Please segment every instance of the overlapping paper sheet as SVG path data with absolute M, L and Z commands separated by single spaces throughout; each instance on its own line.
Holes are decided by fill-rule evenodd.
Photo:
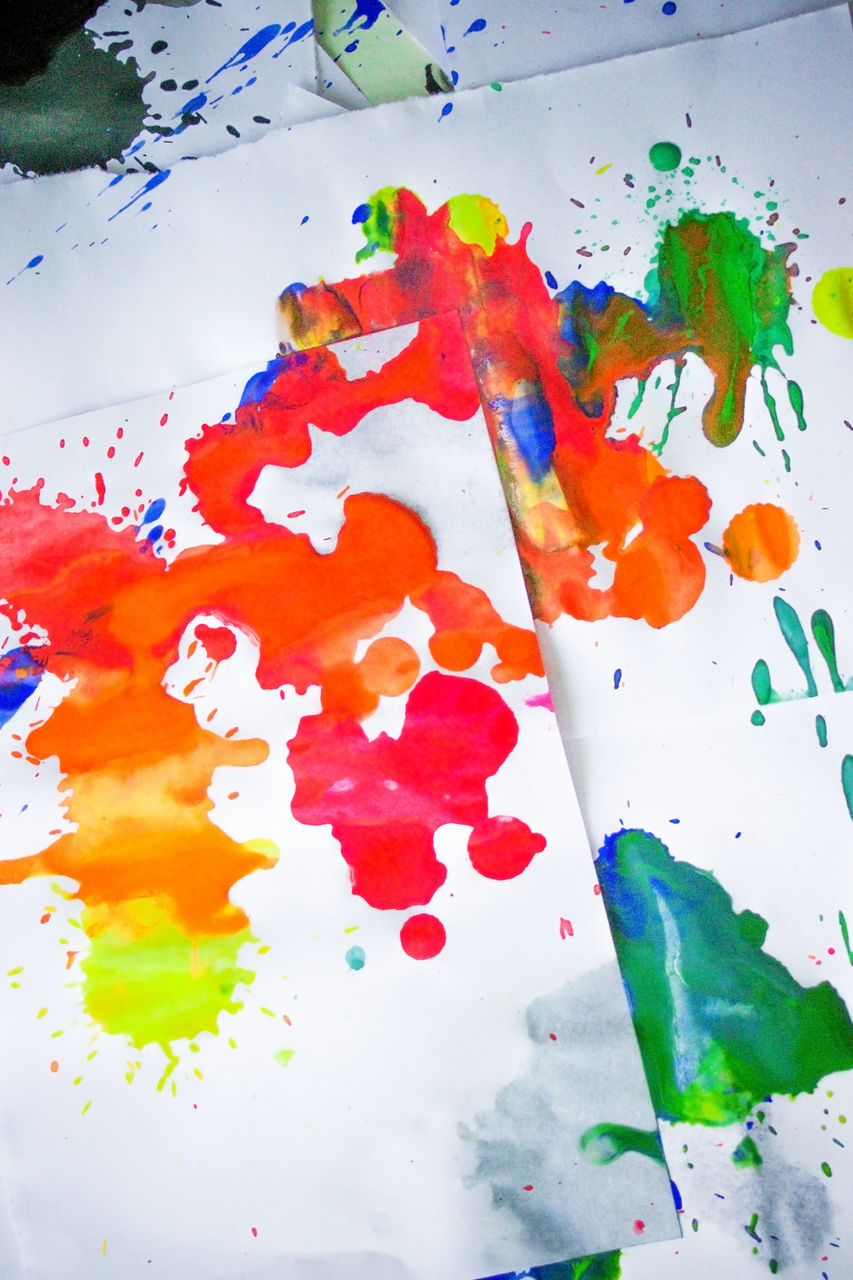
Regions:
M 289 344 L 303 349 L 456 311 L 469 349 L 539 624 L 555 705 L 581 793 L 668 1158 L 683 1203 L 684 1241 L 629 1251 L 600 1265 L 634 1278 L 782 1270 L 795 1278 L 849 1271 L 844 1222 L 851 1191 L 845 1132 L 851 1105 L 850 818 L 853 784 L 847 550 L 851 387 L 849 292 L 852 186 L 849 159 L 837 143 L 851 124 L 850 23 L 846 6 L 737 36 L 528 82 L 326 122 L 131 187 L 88 175 L 3 192 L 7 352 L 7 423 L 14 429 L 209 377 L 236 363 L 262 368 L 275 315 Z M 606 1155 L 655 1164 L 633 1141 L 617 1147 L 611 1130 Z
M 4 1164 L 20 1254 L 6 1274 L 88 1277 L 95 1265 L 116 1276 L 313 1275 L 466 1278 L 606 1248 L 678 1232 L 663 1159 L 599 1160 L 597 1149 L 625 1125 L 657 1145 L 655 1122 L 593 867 L 548 694 L 505 504 L 458 315 L 279 360 L 253 377 L 230 377 L 10 435 L 2 524 L 7 700 L 24 699 L 5 725 L 3 771 Z

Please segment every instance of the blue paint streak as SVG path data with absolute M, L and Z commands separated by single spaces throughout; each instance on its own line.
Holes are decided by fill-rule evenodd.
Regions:
M 622 668 L 617 668 L 614 673 L 613 682 L 614 680 L 614 690 L 619 688 L 622 676 Z
M 440 114 L 439 119 L 440 120 L 446 116 L 451 112 L 453 108 L 453 104 L 448 102 L 443 107 Z
M 201 92 L 186 103 L 177 111 L 174 114 L 172 118 L 181 118 L 186 115 L 190 115 L 198 113 L 203 107 L 207 105 L 208 99 L 206 93 Z
M 26 648 L 18 648 L 0 656 L 0 727 L 8 722 L 19 708 L 31 695 L 37 687 L 45 670 L 43 663 L 38 660 L 32 651 Z
M 165 509 L 166 503 L 166 499 L 161 497 L 151 502 L 142 518 L 140 527 L 158 519 L 162 514 Z
M 273 23 L 259 30 L 248 40 L 221 66 L 204 82 L 208 84 L 223 71 L 235 66 L 240 66 L 257 56 L 281 31 L 281 24 Z
M 474 20 L 463 34 L 463 36 L 473 33 L 479 32 L 485 29 L 487 24 L 485 19 L 479 18 Z
M 550 407 L 540 389 L 534 388 L 528 391 L 517 392 L 511 401 L 504 397 L 497 398 L 494 406 L 500 413 L 517 445 L 531 477 L 536 482 L 541 481 L 549 472 L 556 443 L 555 432 Z
M 153 545 L 159 541 L 162 537 L 164 532 L 164 528 L 162 524 L 157 524 L 150 529 L 146 535 L 147 541 Z
M 371 28 L 384 10 L 386 6 L 379 0 L 356 0 L 355 7 L 344 25 L 333 32 L 335 36 L 353 30 L 367 30 Z
M 171 169 L 165 169 L 149 178 L 146 182 L 129 201 L 107 219 L 111 221 L 129 208 L 133 204 L 163 183 L 170 175 Z
M 551 289 L 557 290 L 558 286 L 557 280 L 551 272 L 546 270 L 544 276 L 547 286 Z

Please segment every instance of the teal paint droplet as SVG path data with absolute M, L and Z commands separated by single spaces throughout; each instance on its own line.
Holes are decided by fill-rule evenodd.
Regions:
M 760 726 L 764 724 L 766 719 L 762 712 L 758 711 L 752 712 L 751 723 L 756 726 Z
M 796 611 L 781 596 L 776 596 L 773 602 L 774 609 L 783 637 L 791 652 L 801 669 L 807 681 L 807 696 L 812 697 L 817 696 L 817 688 L 811 668 L 807 642 L 803 628 Z
M 758 659 L 755 663 L 751 677 L 752 687 L 759 705 L 764 706 L 776 700 L 772 688 L 769 667 L 764 659 Z
M 826 748 L 828 739 L 826 723 L 823 715 L 816 716 L 816 731 L 819 743 L 822 748 Z
M 359 971 L 364 967 L 366 960 L 366 953 L 362 947 L 356 945 L 347 950 L 345 958 L 350 969 L 354 971 Z
M 832 1171 L 830 1165 L 825 1161 L 821 1163 L 821 1170 L 827 1178 L 832 1177 Z
M 841 780 L 846 802 L 851 819 L 853 819 L 853 755 L 847 754 L 843 760 L 841 770 Z
M 830 676 L 834 692 L 839 693 L 845 691 L 845 686 L 838 669 L 835 642 L 835 633 L 833 620 L 827 611 L 822 608 L 813 613 L 811 620 L 811 627 L 815 640 L 827 666 Z
M 649 159 L 653 167 L 660 172 L 668 172 L 676 170 L 681 162 L 682 154 L 681 149 L 673 142 L 662 141 L 654 144 L 649 151 Z
M 800 431 L 804 431 L 808 428 L 803 413 L 804 400 L 802 390 L 798 383 L 790 379 L 787 384 L 789 401 L 797 419 L 797 426 Z

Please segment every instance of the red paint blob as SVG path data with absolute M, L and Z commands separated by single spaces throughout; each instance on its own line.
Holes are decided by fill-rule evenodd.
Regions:
M 216 663 L 231 657 L 236 649 L 236 638 L 230 629 L 223 627 L 213 627 L 200 623 L 194 629 L 194 634 L 209 655 Z
M 493 816 L 478 824 L 473 830 L 469 838 L 467 847 L 470 860 L 475 870 L 485 877 L 498 880 L 504 880 L 516 877 L 528 866 L 534 856 L 546 847 L 546 840 L 542 835 L 535 833 L 519 818 L 507 816 Z
M 638 1219 L 633 1222 L 633 1229 L 636 1234 L 642 1234 L 645 1229 L 645 1224 L 642 1220 Z
M 446 943 L 446 932 L 441 922 L 429 913 L 421 913 L 409 918 L 403 925 L 400 935 L 401 944 L 405 953 L 414 959 L 421 960 L 431 959 L 440 953 Z

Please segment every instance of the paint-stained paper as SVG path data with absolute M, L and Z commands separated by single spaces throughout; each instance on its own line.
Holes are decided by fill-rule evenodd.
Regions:
M 666 1170 L 596 879 L 550 702 L 499 480 L 458 315 L 454 311 L 420 325 L 277 359 L 265 368 L 15 434 L 5 441 L 11 476 L 0 512 L 3 572 L 3 878 L 4 1166 L 20 1254 L 9 1275 L 122 1276 L 307 1275 L 472 1278 L 678 1233 Z M 587 1147 L 626 1127 L 639 1149 L 616 1163 Z

